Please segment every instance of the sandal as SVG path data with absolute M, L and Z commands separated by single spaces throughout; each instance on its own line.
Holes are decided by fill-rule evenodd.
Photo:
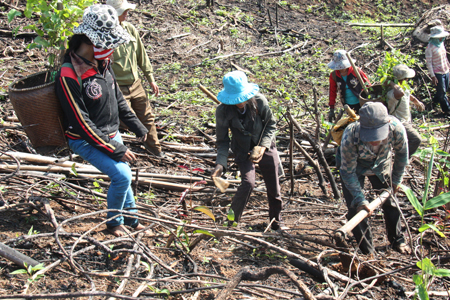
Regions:
M 411 252 L 411 248 L 404 242 L 400 242 L 402 243 L 396 243 L 393 248 L 398 252 L 401 254 L 410 254 Z

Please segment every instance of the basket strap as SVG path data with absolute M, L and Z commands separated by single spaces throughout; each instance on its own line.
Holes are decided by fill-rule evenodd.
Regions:
M 70 62 L 67 62 L 63 64 L 62 67 L 68 67 L 72 69 L 76 73 L 73 66 Z M 80 90 L 82 93 L 82 81 L 81 77 L 77 75 L 78 81 L 80 86 Z

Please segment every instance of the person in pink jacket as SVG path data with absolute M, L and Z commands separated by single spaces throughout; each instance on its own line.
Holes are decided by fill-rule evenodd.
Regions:
M 447 58 L 446 47 L 445 49 L 444 40 L 450 34 L 441 26 L 435 26 L 430 29 L 430 39 L 427 47 L 425 53 L 427 68 L 429 72 L 432 82 L 436 87 L 436 92 L 433 98 L 433 103 L 439 103 L 444 114 L 448 116 L 450 115 L 450 106 L 448 101 L 447 92 L 449 85 L 449 78 L 450 64 Z

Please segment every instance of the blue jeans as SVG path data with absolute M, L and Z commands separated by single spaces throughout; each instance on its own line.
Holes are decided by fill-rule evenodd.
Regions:
M 447 74 L 435 74 L 436 77 L 438 82 L 436 89 L 436 93 L 433 99 L 434 104 L 435 103 L 439 103 L 443 112 L 446 113 L 450 112 L 450 107 L 447 96 L 446 94 L 449 86 L 449 73 L 445 73 Z
M 90 163 L 104 174 L 108 175 L 111 181 L 107 196 L 107 205 L 108 209 L 116 209 L 121 210 L 125 208 L 135 207 L 135 201 L 131 187 L 132 175 L 130 167 L 124 162 L 118 162 L 112 159 L 106 154 L 95 148 L 84 140 L 75 140 L 69 139 L 68 143 L 72 151 Z M 117 215 L 116 218 L 106 223 L 108 227 L 113 227 L 124 224 L 135 228 L 138 224 L 138 220 L 127 216 L 124 217 L 120 212 L 107 212 L 107 219 Z M 118 142 L 123 143 L 120 133 L 117 133 L 113 139 Z M 137 212 L 137 210 L 126 210 L 132 212 Z

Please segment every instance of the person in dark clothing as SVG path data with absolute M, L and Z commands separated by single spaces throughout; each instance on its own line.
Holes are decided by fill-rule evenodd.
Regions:
M 135 155 L 124 145 L 119 132 L 120 119 L 133 131 L 141 142 L 145 140 L 147 130 L 129 108 L 116 82 L 109 58 L 116 47 L 123 43 L 128 42 L 130 38 L 127 32 L 120 26 L 115 8 L 105 5 L 93 5 L 85 10 L 82 24 L 74 29 L 74 36 L 70 39 L 64 62 L 56 77 L 55 88 L 64 113 L 64 126 L 69 146 L 72 150 L 101 171 L 110 177 L 111 181 L 107 197 L 108 209 L 115 209 L 119 210 L 136 207 L 131 185 L 132 173 L 127 163 L 136 160 Z M 124 225 L 130 226 L 137 231 L 145 228 L 137 219 L 116 211 L 110 211 L 107 215 L 108 219 L 106 223 L 108 231 L 117 236 L 122 236 L 126 234 Z M 130 210 L 131 213 L 136 212 L 135 208 Z
M 244 209 L 248 202 L 255 185 L 255 163 L 259 165 L 266 186 L 269 203 L 269 215 L 272 230 L 287 229 L 282 223 L 281 216 L 282 204 L 278 172 L 279 158 L 275 144 L 276 121 L 265 97 L 259 93 L 259 88 L 256 84 L 248 83 L 245 73 L 240 71 L 234 71 L 226 74 L 223 79 L 224 89 L 216 96 L 221 103 L 216 110 L 216 131 L 218 152 L 215 169 L 212 175 L 213 179 L 220 176 L 226 170 L 228 154 L 231 141 L 231 148 L 235 156 L 235 161 L 239 167 L 242 182 L 233 198 L 231 205 L 235 217 L 234 221 L 239 222 Z M 231 130 L 232 138 L 229 137 L 229 130 Z

